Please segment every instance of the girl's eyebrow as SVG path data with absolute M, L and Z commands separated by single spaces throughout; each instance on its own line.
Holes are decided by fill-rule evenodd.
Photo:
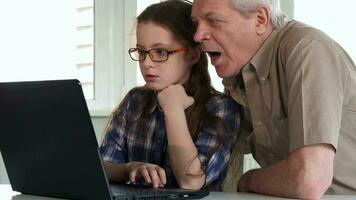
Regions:
M 155 48 L 156 47 L 163 47 L 161 46 L 166 47 L 170 45 L 171 44 L 160 43 L 156 43 L 152 46 Z
M 160 43 L 156 43 L 152 45 L 151 48 L 157 48 L 161 47 L 162 48 L 167 47 L 171 44 Z M 146 48 L 139 44 L 136 44 L 137 49 L 138 47 L 141 48 L 145 49 Z

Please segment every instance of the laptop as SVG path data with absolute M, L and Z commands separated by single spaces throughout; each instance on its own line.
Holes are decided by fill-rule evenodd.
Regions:
M 95 200 L 138 199 L 197 199 L 205 197 L 210 193 L 206 190 L 154 189 L 150 187 L 123 185 L 110 185 L 107 179 L 98 148 L 98 144 L 81 86 L 79 80 L 51 80 L 49 81 L 33 81 L 0 83 L 0 149 L 12 189 L 21 193 L 71 199 Z

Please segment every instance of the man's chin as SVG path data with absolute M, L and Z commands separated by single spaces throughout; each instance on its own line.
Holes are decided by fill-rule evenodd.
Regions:
M 226 68 L 222 65 L 214 65 L 217 75 L 221 78 L 227 78 L 225 77 L 226 75 Z
M 215 67 L 217 75 L 221 78 L 228 78 L 235 77 L 237 74 L 230 72 L 232 71 L 226 70 L 229 68 L 225 67 L 221 67 L 221 66 L 219 67 Z

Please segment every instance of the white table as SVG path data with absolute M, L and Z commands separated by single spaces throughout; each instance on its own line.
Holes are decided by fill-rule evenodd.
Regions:
M 202 199 L 205 200 L 276 200 L 287 199 L 285 198 L 281 198 L 268 196 L 249 193 L 234 193 L 214 192 L 210 192 L 209 196 L 208 196 Z M 12 191 L 11 186 L 7 184 L 0 184 L 0 200 L 59 200 L 58 198 L 54 198 L 38 196 L 30 195 L 23 195 L 17 192 Z M 356 200 L 356 195 L 351 196 L 343 195 L 326 195 L 321 199 L 326 200 Z

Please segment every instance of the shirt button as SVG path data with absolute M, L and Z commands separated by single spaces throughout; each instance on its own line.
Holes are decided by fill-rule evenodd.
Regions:
M 265 77 L 261 77 L 261 79 L 260 79 L 262 82 L 267 80 L 266 79 Z
M 258 126 L 262 126 L 264 124 L 260 121 L 257 121 L 256 125 Z
M 161 140 L 158 140 L 157 143 L 160 144 L 161 142 Z
M 269 153 L 269 157 L 272 158 L 274 158 L 274 155 L 271 153 Z

